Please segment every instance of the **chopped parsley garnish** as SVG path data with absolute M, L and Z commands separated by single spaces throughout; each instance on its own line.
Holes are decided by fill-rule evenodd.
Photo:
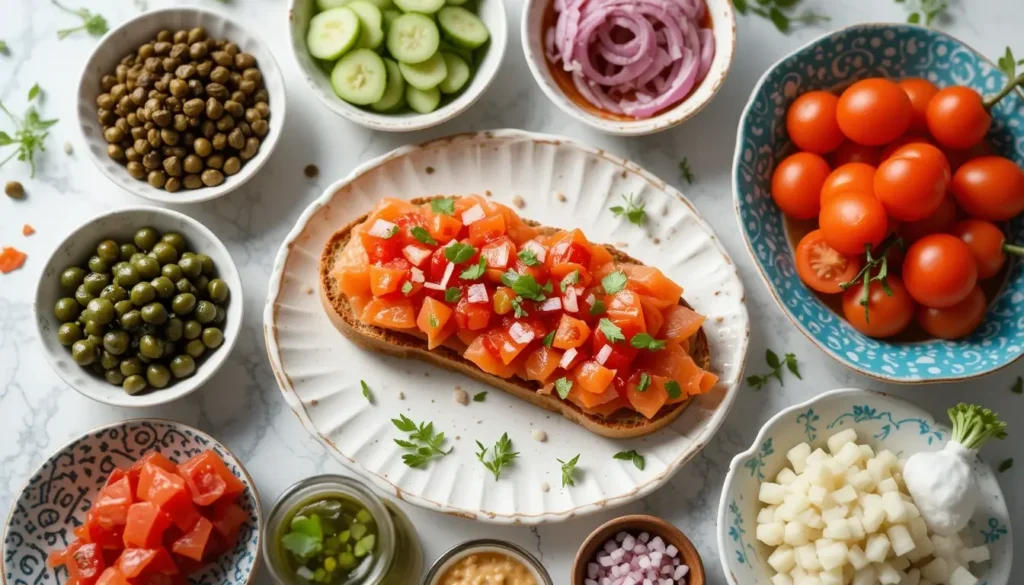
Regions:
M 460 275 L 461 278 L 467 280 L 475 280 L 481 278 L 485 273 L 487 266 L 487 260 L 483 257 L 481 257 L 478 263 L 469 267 L 463 271 Z
M 455 214 L 455 200 L 451 198 L 437 198 L 430 201 L 431 208 L 434 213 L 439 213 L 451 216 Z
M 639 226 L 644 224 L 646 218 L 646 214 L 643 203 L 634 200 L 634 197 L 631 193 L 627 198 L 624 194 L 622 197 L 626 203 L 625 207 L 620 205 L 611 207 L 610 209 L 616 217 L 626 217 L 628 221 Z
M 459 287 L 450 287 L 445 290 L 445 300 L 451 303 L 456 302 L 460 299 L 462 292 Z
M 790 353 L 785 354 L 784 358 L 780 359 L 777 354 L 770 349 L 766 349 L 766 361 L 772 371 L 766 374 L 760 375 L 751 375 L 747 377 L 747 382 L 754 390 L 759 390 L 766 386 L 772 378 L 777 379 L 784 387 L 784 381 L 782 377 L 782 368 L 785 367 L 798 378 L 802 379 L 798 366 L 797 360 L 794 354 Z
M 574 270 L 564 277 L 560 284 L 560 291 L 565 292 L 569 287 L 579 283 L 580 275 L 579 270 Z
M 520 318 L 528 316 L 529 314 L 522 305 L 523 300 L 521 296 L 517 296 L 510 301 L 516 318 Z
M 556 332 L 553 330 L 543 337 L 542 342 L 544 346 L 551 347 L 553 343 Z
M 592 315 L 599 315 L 605 313 L 606 309 L 605 303 L 598 298 L 588 311 Z
M 625 273 L 621 271 L 614 271 L 605 276 L 602 280 L 602 286 L 607 294 L 614 294 L 623 290 L 626 286 L 628 279 Z
M 695 179 L 694 175 L 690 166 L 689 161 L 687 157 L 683 157 L 679 163 L 678 166 L 681 176 L 687 183 L 692 185 Z
M 436 316 L 432 312 L 428 317 L 428 322 L 430 327 L 435 329 L 439 326 L 439 322 Z
M 647 333 L 643 332 L 637 334 L 631 339 L 630 343 L 634 348 L 641 349 L 646 349 L 654 351 L 664 349 L 666 342 L 657 340 L 652 336 Z
M 488 392 L 484 391 L 473 395 L 472 400 L 475 402 L 482 402 L 486 400 L 487 393 Z
M 518 252 L 518 257 L 521 262 L 525 265 L 529 267 L 537 266 L 541 263 L 537 258 L 536 254 L 531 250 L 525 249 Z
M 451 447 L 446 451 L 441 448 L 445 441 L 445 436 L 443 432 L 434 435 L 433 423 L 421 423 L 417 426 L 414 422 L 404 415 L 400 415 L 399 419 L 392 419 L 393 424 L 401 431 L 409 434 L 409 440 L 394 439 L 395 443 L 404 448 L 413 451 L 403 455 L 403 462 L 410 467 L 417 468 L 423 467 L 434 457 L 448 455 L 451 451 Z
M 639 380 L 635 390 L 638 392 L 646 392 L 651 383 L 651 379 L 650 375 L 646 372 L 641 372 Z
M 572 381 L 565 377 L 561 377 L 555 381 L 554 385 L 557 392 L 560 398 L 565 399 L 571 390 L 573 385 Z
M 362 390 L 362 394 L 372 405 L 373 400 L 370 388 L 366 382 L 362 380 L 360 380 Z
M 495 480 L 498 480 L 503 469 L 519 456 L 518 452 L 512 451 L 513 446 L 511 441 L 505 432 L 500 439 L 494 445 L 492 451 L 492 457 L 490 461 L 486 460 L 488 448 L 478 441 L 476 442 L 480 450 L 476 455 L 479 461 L 489 470 L 494 474 Z
M 674 380 L 669 380 L 665 382 L 665 388 L 669 399 L 676 399 L 680 398 L 682 394 L 680 386 L 678 382 Z
M 573 477 L 576 465 L 581 455 L 577 454 L 567 462 L 557 459 L 556 459 L 561 465 L 562 483 L 562 487 L 573 486 L 575 485 Z
M 645 465 L 645 461 L 643 456 L 639 454 L 634 450 L 633 450 L 616 453 L 613 457 L 614 459 L 631 461 L 638 470 L 644 470 Z
M 519 274 L 513 271 L 508 271 L 503 274 L 501 278 L 503 284 L 511 288 L 519 296 L 523 298 L 540 302 L 546 299 L 545 294 L 549 294 L 553 291 L 550 281 L 542 287 L 530 274 Z
M 599 322 L 598 329 L 602 332 L 609 343 L 613 343 L 626 340 L 621 329 L 607 318 L 602 318 Z
M 405 281 L 401 287 L 401 291 L 404 295 L 408 296 L 409 294 L 412 290 L 413 289 L 413 285 L 411 281 Z
M 445 257 L 451 262 L 455 264 L 459 264 L 470 260 L 477 251 L 473 246 L 463 243 L 457 242 L 450 245 L 445 248 Z
M 426 229 L 420 226 L 413 226 L 410 231 L 414 238 L 426 245 L 436 245 L 437 241 L 432 237 Z

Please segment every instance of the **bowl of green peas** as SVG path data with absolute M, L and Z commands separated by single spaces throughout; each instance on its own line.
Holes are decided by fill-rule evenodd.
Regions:
M 173 210 L 137 207 L 109 212 L 87 220 L 62 241 L 46 263 L 37 284 L 34 307 L 38 335 L 49 365 L 75 391 L 100 402 L 117 406 L 142 407 L 167 403 L 197 390 L 225 363 L 238 337 L 242 321 L 242 288 L 238 270 L 222 242 L 200 222 Z

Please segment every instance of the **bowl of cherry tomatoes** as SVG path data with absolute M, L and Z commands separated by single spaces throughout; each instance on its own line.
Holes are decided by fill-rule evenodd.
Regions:
M 824 36 L 779 61 L 760 79 L 741 118 L 733 169 L 735 207 L 745 242 L 772 295 L 797 327 L 828 354 L 858 372 L 889 382 L 914 383 L 960 380 L 988 374 L 1015 362 L 1024 352 L 1024 192 L 1024 77 L 1005 71 L 972 48 L 941 32 L 911 25 L 869 24 L 850 27 Z

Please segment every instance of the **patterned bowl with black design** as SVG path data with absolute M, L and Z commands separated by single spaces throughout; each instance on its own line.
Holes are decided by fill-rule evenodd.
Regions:
M 1024 354 L 1024 263 L 1018 261 L 1009 268 L 1006 283 L 991 302 L 984 322 L 969 338 L 953 341 L 934 340 L 912 343 L 896 343 L 868 338 L 851 327 L 802 283 L 794 267 L 793 252 L 781 213 L 770 195 L 771 176 L 778 161 L 791 152 L 785 121 L 787 109 L 798 96 L 810 90 L 841 88 L 866 77 L 924 77 L 939 86 L 967 85 L 984 94 L 995 94 L 1008 80 L 995 63 L 962 42 L 939 31 L 910 25 L 866 24 L 849 27 L 821 37 L 783 58 L 766 72 L 753 91 L 739 124 L 733 171 L 734 202 L 738 220 L 749 251 L 773 297 L 796 326 L 828 355 L 854 370 L 877 379 L 899 383 L 924 383 L 974 378 L 1008 366 Z M 988 138 L 997 152 L 1024 166 L 1024 95 L 1017 91 L 992 108 L 994 123 Z M 1008 241 L 1024 241 L 1024 215 L 1009 224 Z
M 766 563 L 772 549 L 755 538 L 756 518 L 763 505 L 758 500 L 760 482 L 773 480 L 781 469 L 790 466 L 786 453 L 804 441 L 813 448 L 825 448 L 828 437 L 847 429 L 855 429 L 860 444 L 868 444 L 877 452 L 886 448 L 903 460 L 918 452 L 939 451 L 948 442 L 951 432 L 945 421 L 937 422 L 927 411 L 905 400 L 883 393 L 860 389 L 840 389 L 823 393 L 811 400 L 781 411 L 763 426 L 751 448 L 733 459 L 726 477 L 719 506 L 717 543 L 721 562 L 729 585 L 772 585 L 771 578 L 776 572 Z M 980 502 L 962 536 L 967 546 L 988 545 L 992 559 L 984 563 L 970 565 L 969 569 L 979 580 L 978 585 L 1008 585 L 1012 564 L 1013 540 L 1007 503 L 990 466 L 977 456 L 973 466 L 981 492 Z
M 92 430 L 57 449 L 29 478 L 13 504 L 7 520 L 2 550 L 0 580 L 3 585 L 56 585 L 67 582 L 68 574 L 63 567 L 55 569 L 46 566 L 48 553 L 66 547 L 73 538 L 72 529 L 83 523 L 86 513 L 110 472 L 117 467 L 127 467 L 147 452 L 154 449 L 178 464 L 207 449 L 212 449 L 221 457 L 227 466 L 247 487 L 237 502 L 249 518 L 241 528 L 237 543 L 232 551 L 221 556 L 190 577 L 190 585 L 248 585 L 260 561 L 262 514 L 256 486 L 239 459 L 220 443 L 202 431 L 174 421 L 158 419 L 136 419 L 108 425 Z

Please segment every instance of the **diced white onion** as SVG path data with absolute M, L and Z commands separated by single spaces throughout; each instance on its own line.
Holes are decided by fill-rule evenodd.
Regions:
M 534 339 L 535 335 L 532 329 L 526 327 L 519 322 L 515 322 L 508 328 L 508 333 L 513 340 L 520 344 L 526 344 Z
M 507 243 L 506 243 L 498 247 L 489 249 L 484 252 L 488 268 L 506 268 L 508 264 L 510 251 Z
M 444 274 L 439 284 L 442 288 L 446 287 L 450 279 L 453 274 L 455 265 L 449 262 L 446 267 Z
M 368 232 L 372 236 L 380 238 L 390 238 L 394 230 L 397 226 L 393 223 L 382 219 L 377 219 Z
M 463 224 L 467 226 L 485 217 L 485 212 L 478 203 L 464 212 L 461 217 Z
M 530 240 L 523 245 L 523 249 L 531 251 L 539 262 L 544 262 L 546 255 L 546 250 L 540 243 L 535 240 Z
M 562 307 L 562 303 L 560 297 L 553 297 L 545 300 L 538 306 L 538 310 L 542 312 L 548 312 L 560 310 Z
M 489 299 L 488 293 L 485 284 L 473 284 L 468 288 L 467 295 L 467 302 L 472 303 L 487 303 Z
M 564 311 L 576 313 L 579 309 L 575 287 L 567 287 L 563 301 Z
M 432 253 L 430 250 L 414 245 L 408 245 L 403 248 L 403 254 L 409 262 L 416 266 L 421 266 L 428 259 L 429 259 Z
M 570 348 L 564 353 L 560 362 L 559 366 L 564 369 L 568 369 L 569 366 L 578 353 L 575 348 Z
M 422 286 L 426 289 L 436 290 L 440 291 L 444 291 L 445 287 L 439 284 L 435 283 L 426 283 Z
M 588 305 L 592 306 L 596 303 L 596 298 L 594 294 L 590 293 L 586 298 L 585 301 Z
M 610 355 L 612 351 L 612 347 L 609 345 L 604 345 L 599 351 L 596 355 L 595 359 L 599 364 L 604 365 Z
M 425 276 L 422 270 L 418 268 L 414 267 L 411 270 L 411 281 L 417 283 L 425 283 Z

